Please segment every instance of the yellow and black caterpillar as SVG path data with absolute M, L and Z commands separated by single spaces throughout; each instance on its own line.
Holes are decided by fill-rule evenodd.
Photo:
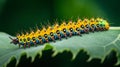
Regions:
M 16 44 L 14 45 L 18 44 L 20 48 L 21 45 L 24 46 L 25 49 L 27 45 L 29 48 L 32 44 L 33 45 L 37 46 L 37 44 L 42 44 L 52 41 L 54 42 L 59 39 L 60 41 L 63 37 L 64 38 L 68 39 L 66 38 L 76 35 L 83 36 L 80 34 L 87 33 L 97 31 L 104 31 L 109 29 L 109 23 L 105 20 L 101 18 L 96 18 L 98 19 L 91 18 L 90 20 L 86 19 L 83 20 L 79 19 L 78 18 L 77 22 L 75 22 L 69 21 L 68 23 L 64 22 L 63 23 L 59 25 L 60 24 L 56 24 L 53 26 L 48 26 L 46 29 L 45 27 L 40 30 L 41 29 L 37 29 L 37 31 L 33 32 L 35 31 L 32 31 L 29 33 L 18 35 L 17 35 L 15 39 L 14 39 L 10 37 L 8 37 L 12 40 L 11 43 Z

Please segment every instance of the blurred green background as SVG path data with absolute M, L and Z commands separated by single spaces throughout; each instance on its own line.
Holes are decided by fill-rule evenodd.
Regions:
M 34 28 L 37 24 L 37 26 L 42 27 L 39 25 L 47 25 L 48 23 L 53 24 L 54 24 L 56 20 L 61 23 L 63 20 L 67 21 L 72 19 L 74 22 L 78 17 L 82 18 L 101 17 L 109 21 L 111 26 L 120 26 L 119 20 L 120 18 L 120 4 L 119 0 L 0 0 L 0 31 L 8 33 L 12 35 L 14 35 L 21 32 L 29 31 L 29 28 L 36 29 Z

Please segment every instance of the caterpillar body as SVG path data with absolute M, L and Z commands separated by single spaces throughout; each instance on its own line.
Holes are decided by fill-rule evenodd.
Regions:
M 13 41 L 9 42 L 12 43 L 16 45 L 18 44 L 20 48 L 21 44 L 25 49 L 27 45 L 30 49 L 31 44 L 32 45 L 38 46 L 36 45 L 41 44 L 42 44 L 53 41 L 54 42 L 56 42 L 56 40 L 62 40 L 62 38 L 66 38 L 67 40 L 67 38 L 75 35 L 82 36 L 81 34 L 86 33 L 98 31 L 104 31 L 109 29 L 109 23 L 105 20 L 101 18 L 96 18 L 98 19 L 91 18 L 90 20 L 86 19 L 83 20 L 79 19 L 78 18 L 77 22 L 75 22 L 69 21 L 68 23 L 64 22 L 63 23 L 59 25 L 60 24 L 56 24 L 53 26 L 48 26 L 48 28 L 45 28 L 45 27 L 40 30 L 41 29 L 37 29 L 37 31 L 33 32 L 35 31 L 32 31 L 29 33 L 18 35 L 17 35 L 15 39 L 14 39 L 10 37 L 9 38 Z

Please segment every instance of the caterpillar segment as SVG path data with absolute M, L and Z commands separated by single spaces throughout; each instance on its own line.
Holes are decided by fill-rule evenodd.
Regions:
M 88 19 L 84 19 L 83 21 L 84 29 L 85 33 L 89 34 L 90 29 L 89 20 Z
M 78 26 L 76 22 L 73 27 L 74 27 L 75 31 L 75 34 L 81 36 L 82 36 L 81 33 L 79 26 L 79 24 Z
M 95 21 L 96 29 L 98 31 L 102 30 L 100 28 L 99 21 L 100 21 L 98 17 Z
M 88 33 L 87 29 L 86 28 L 84 23 L 87 21 L 84 20 L 80 22 L 80 27 L 82 30 L 81 34 L 82 33 Z
M 63 22 L 60 26 L 61 30 L 62 34 L 63 32 L 62 37 L 65 37 L 67 40 L 67 37 L 69 34 L 67 30 L 67 26 L 66 22 Z
M 19 34 L 15 37 L 17 38 L 8 37 L 13 41 L 9 42 L 12 43 L 16 45 L 18 44 L 20 49 L 21 46 L 25 47 L 23 48 L 29 47 L 29 49 L 32 45 L 37 46 L 38 44 L 42 44 L 53 41 L 54 42 L 56 42 L 56 40 L 62 40 L 62 38 L 64 38 L 68 39 L 68 37 L 71 37 L 75 35 L 82 36 L 82 34 L 92 32 L 98 31 L 96 32 L 101 31 L 105 31 L 109 30 L 109 26 L 110 28 L 108 21 L 105 20 L 101 18 L 95 18 L 97 19 L 93 18 L 89 19 L 91 20 L 87 19 L 83 19 L 85 20 L 78 19 L 77 22 L 68 21 L 70 22 L 66 23 L 65 21 L 61 24 L 60 25 L 56 23 L 54 26 L 48 26 L 47 28 L 43 27 L 42 29 L 38 29 L 37 27 L 37 31 L 33 32 L 35 31 L 31 31 L 29 34 L 28 32 L 25 34 L 22 33 L 21 35 Z
M 39 30 L 38 29 L 36 34 L 38 39 L 38 43 L 43 44 L 43 36 L 42 38 L 43 35 L 41 31 Z
M 42 39 L 40 38 L 41 34 L 41 32 L 38 28 L 37 30 L 34 34 L 35 38 L 35 43 L 38 44 L 42 44 Z
M 26 37 L 27 44 L 30 49 L 30 45 L 31 39 L 29 33 L 25 33 L 27 34 L 25 35 Z M 19 48 L 20 48 L 20 47 L 19 46 Z
M 94 18 L 91 18 L 90 21 L 90 29 L 92 32 L 97 31 L 98 31 L 95 23 L 96 23 Z
M 99 31 L 103 31 L 104 30 L 103 27 L 103 22 L 102 24 L 103 19 L 99 18 L 98 17 L 96 21 L 97 25 L 97 26 L 99 30 Z
M 26 36 L 23 34 L 18 38 L 20 43 L 19 44 L 19 48 L 22 44 L 25 49 L 26 45 Z
M 55 32 L 53 28 L 49 26 L 47 30 L 48 34 L 48 40 L 51 41 L 55 42 L 55 34 L 54 36 Z
M 36 41 L 36 37 L 35 32 L 32 31 L 29 36 L 30 38 L 30 44 L 36 46 L 37 46 Z
M 104 22 L 100 17 L 99 21 L 99 25 L 102 32 L 104 29 Z
M 67 25 L 67 29 L 69 30 L 69 35 L 70 37 L 76 33 L 73 31 L 75 31 L 73 27 L 74 26 L 74 22 L 70 21 L 69 21 Z
M 83 32 L 84 34 L 84 27 L 83 23 L 81 19 L 78 19 L 77 23 L 76 21 L 76 24 L 80 30 L 81 35 Z
M 49 38 L 48 33 L 46 28 L 43 28 L 41 34 L 42 32 L 43 41 L 44 43 L 49 42 L 48 36 Z
M 61 36 L 60 35 L 59 26 L 60 25 L 56 24 L 56 27 L 53 27 L 55 40 L 60 39 L 62 38 L 60 38 Z

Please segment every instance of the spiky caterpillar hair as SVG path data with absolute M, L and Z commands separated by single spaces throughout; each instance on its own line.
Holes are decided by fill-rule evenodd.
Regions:
M 12 40 L 11 44 L 12 43 L 16 44 L 14 45 L 19 44 L 19 48 L 21 45 L 24 46 L 25 49 L 27 45 L 29 48 L 32 44 L 33 45 L 37 46 L 39 44 L 43 44 L 51 41 L 55 42 L 57 40 L 62 40 L 60 39 L 64 38 L 68 39 L 66 38 L 76 35 L 83 36 L 80 34 L 87 33 L 97 31 L 104 31 L 109 29 L 109 23 L 105 20 L 101 18 L 99 18 L 95 19 L 93 18 L 89 20 L 87 19 L 83 19 L 85 20 L 78 19 L 77 22 L 75 22 L 69 21 L 68 23 L 64 22 L 61 24 L 60 25 L 56 23 L 54 26 L 48 26 L 47 28 L 43 27 L 42 29 L 38 29 L 37 27 L 37 31 L 33 32 L 35 31 L 32 31 L 29 33 L 18 35 L 17 35 L 15 39 L 14 39 L 10 37 L 10 39 Z

